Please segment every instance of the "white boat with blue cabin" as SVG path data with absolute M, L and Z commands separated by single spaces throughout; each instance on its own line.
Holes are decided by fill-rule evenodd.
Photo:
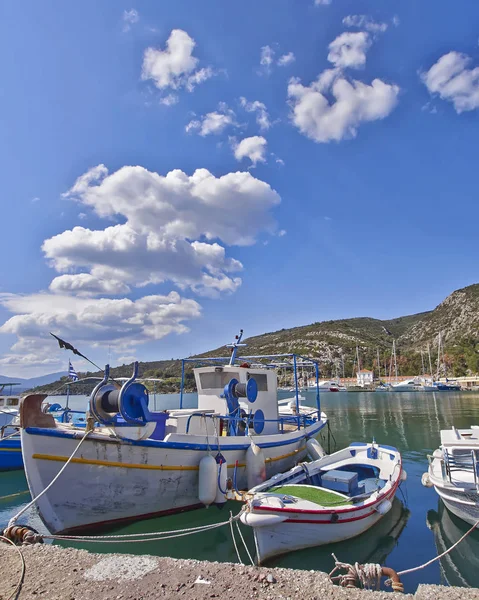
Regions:
M 138 373 L 137 363 L 132 377 L 121 386 L 110 379 L 107 365 L 104 378 L 93 390 L 89 402 L 90 424 L 93 428 L 58 479 L 37 501 L 40 515 L 50 532 L 68 532 L 87 529 L 108 523 L 134 520 L 191 509 L 215 503 L 223 504 L 229 491 L 249 489 L 277 473 L 286 471 L 305 458 L 307 441 L 317 436 L 328 420 L 320 408 L 319 388 L 316 395 L 316 406 L 306 411 L 301 407 L 298 386 L 297 360 L 308 361 L 320 376 L 317 362 L 293 354 L 237 357 L 242 331 L 232 345 L 230 358 L 191 358 L 182 360 L 182 378 L 179 409 L 150 412 L 147 388 L 136 380 Z M 41 493 L 73 454 L 86 430 L 71 423 L 60 423 L 41 411 L 42 395 L 31 395 L 22 400 L 20 418 L 23 456 L 27 480 L 32 498 Z M 283 414 L 278 408 L 276 365 L 289 363 L 294 372 L 296 408 Z M 198 408 L 183 408 L 184 374 L 192 365 L 198 393 Z

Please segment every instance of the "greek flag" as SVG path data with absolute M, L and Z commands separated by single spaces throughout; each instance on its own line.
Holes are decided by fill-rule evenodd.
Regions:
M 69 362 L 69 370 L 68 375 L 71 380 L 75 382 L 76 381 L 78 381 L 78 375 L 70 361 Z

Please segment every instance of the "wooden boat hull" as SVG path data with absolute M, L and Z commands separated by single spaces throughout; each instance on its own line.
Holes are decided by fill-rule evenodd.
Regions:
M 384 497 L 372 506 L 359 510 L 354 514 L 348 514 L 335 520 L 338 515 L 337 511 L 325 511 L 320 514 L 304 514 L 304 511 L 295 511 L 291 509 L 286 520 L 270 526 L 254 527 L 254 533 L 258 564 L 262 564 L 269 559 L 292 551 L 335 543 L 353 538 L 365 532 L 379 521 L 384 516 L 375 509 L 385 499 Z M 392 502 L 394 498 L 396 489 L 387 498 Z M 248 514 L 245 519 L 247 522 Z
M 121 440 L 104 434 L 92 433 L 83 443 L 80 449 L 55 484 L 37 502 L 41 518 L 52 533 L 84 529 L 109 523 L 127 521 L 187 510 L 201 506 L 198 496 L 198 473 L 200 460 L 210 452 L 214 457 L 219 448 L 227 463 L 228 476 L 233 477 L 237 462 L 237 489 L 247 489 L 246 452 L 250 445 L 250 439 L 244 436 L 211 438 L 189 435 L 174 435 L 174 441 L 133 441 Z M 23 455 L 28 485 L 33 498 L 37 496 L 52 480 L 73 452 L 85 432 L 68 426 L 59 426 L 55 428 L 28 427 L 21 430 Z M 255 436 L 254 440 L 262 449 L 265 458 L 266 478 L 288 469 L 306 457 L 306 440 L 317 435 L 327 422 L 325 417 L 306 428 L 282 434 Z

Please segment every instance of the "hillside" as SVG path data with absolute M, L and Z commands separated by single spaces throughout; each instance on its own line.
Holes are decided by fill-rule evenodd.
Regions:
M 381 320 L 365 317 L 319 322 L 308 325 L 263 334 L 245 339 L 247 346 L 243 351 L 244 355 L 296 353 L 317 358 L 321 366 L 322 376 L 328 377 L 334 374 L 352 376 L 356 369 L 355 356 L 358 346 L 362 368 L 377 369 L 377 353 L 379 349 L 382 375 L 390 363 L 392 340 L 396 340 L 399 375 L 414 375 L 422 372 L 421 350 L 425 353 L 430 345 L 434 372 L 436 368 L 438 333 L 442 335 L 445 361 L 448 375 L 457 376 L 479 372 L 479 284 L 475 284 L 454 292 L 433 310 L 389 320 Z M 160 392 L 177 390 L 181 367 L 180 360 L 140 362 L 140 374 L 144 376 L 163 378 L 165 382 L 158 387 Z M 197 356 L 228 356 L 229 350 L 224 346 Z M 129 376 L 132 369 L 130 364 L 113 369 L 113 376 Z M 58 383 L 40 388 L 48 390 L 58 387 Z M 187 372 L 189 383 L 192 388 L 191 372 Z

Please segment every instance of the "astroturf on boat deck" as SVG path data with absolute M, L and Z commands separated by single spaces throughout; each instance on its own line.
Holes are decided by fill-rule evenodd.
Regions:
M 272 488 L 271 491 L 276 494 L 283 494 L 292 496 L 315 503 L 322 506 L 343 506 L 351 504 L 351 500 L 347 498 L 342 498 L 335 494 L 323 488 L 305 485 L 296 484 L 294 485 L 288 485 Z

